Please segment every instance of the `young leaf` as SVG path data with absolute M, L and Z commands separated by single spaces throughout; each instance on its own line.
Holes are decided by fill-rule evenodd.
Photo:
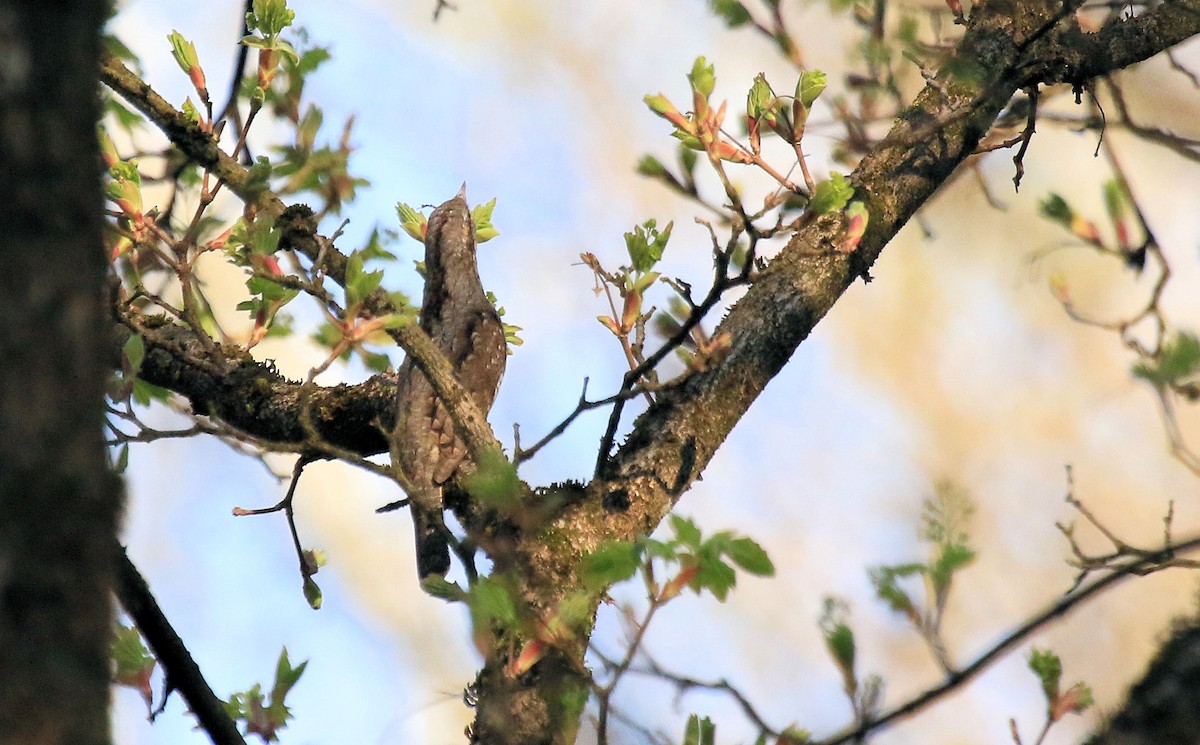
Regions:
M 636 172 L 640 175 L 654 178 L 658 178 L 666 175 L 667 171 L 664 165 L 656 158 L 650 155 L 645 155 L 639 161 L 636 168 Z
M 819 215 L 843 209 L 847 204 L 853 195 L 854 189 L 847 179 L 839 173 L 834 172 L 828 179 L 817 184 L 808 206 L 812 214 Z
M 419 242 L 423 242 L 427 223 L 426 217 L 406 203 L 397 203 L 396 209 L 400 222 L 402 230 L 410 236 Z
M 125 357 L 129 364 L 129 374 L 136 375 L 140 370 L 145 354 L 145 346 L 143 338 L 138 334 L 132 334 L 126 342 L 123 349 Z
M 193 67 L 199 67 L 198 56 L 195 45 L 176 30 L 173 30 L 167 37 L 172 46 L 172 53 L 175 60 L 183 72 L 190 74 Z
M 507 627 L 513 625 L 517 618 L 516 604 L 508 587 L 497 576 L 482 577 L 469 592 L 467 602 L 477 627 L 493 621 Z
M 272 701 L 282 702 L 301 677 L 308 663 L 306 660 L 293 668 L 289 660 L 286 647 L 283 647 L 277 663 L 274 683 L 271 694 Z
M 295 14 L 287 8 L 286 0 L 253 0 L 251 13 L 247 13 L 246 22 L 247 28 L 253 31 L 257 31 L 268 37 L 276 36 L 293 23 Z
M 498 449 L 490 449 L 482 453 L 476 465 L 476 470 L 467 477 L 464 484 L 470 495 L 484 505 L 503 512 L 510 512 L 520 505 L 521 485 L 514 466 Z
M 1056 193 L 1050 193 L 1046 198 L 1039 203 L 1039 211 L 1045 217 L 1069 228 L 1074 215 L 1073 211 L 1064 198 Z
M 1033 648 L 1028 659 L 1028 666 L 1040 679 L 1047 701 L 1052 702 L 1058 695 L 1062 670 L 1061 659 L 1052 651 Z
M 747 116 L 753 119 L 768 117 L 774 118 L 775 102 L 776 95 L 761 72 L 755 78 L 747 97 Z
M 690 584 L 694 590 L 706 589 L 710 591 L 718 601 L 724 602 L 730 591 L 736 584 L 736 574 L 731 566 L 720 559 L 718 555 L 701 555 L 697 571 Z
M 704 57 L 700 56 L 695 59 L 692 70 L 687 77 L 694 91 L 703 98 L 710 96 L 715 86 L 715 69 L 713 65 L 709 65 Z
M 732 561 L 745 571 L 758 576 L 774 576 L 775 569 L 772 562 L 763 548 L 752 539 L 743 537 L 731 540 L 726 547 L 726 553 Z
M 686 724 L 683 745 L 715 745 L 715 725 L 707 716 L 702 719 L 697 715 L 691 714 Z
M 593 552 L 584 556 L 580 568 L 580 576 L 588 589 L 595 591 L 623 581 L 633 576 L 641 563 L 641 552 L 635 543 L 624 541 L 612 541 L 603 543 Z
M 113 662 L 112 680 L 115 684 L 133 688 L 141 694 L 149 709 L 152 701 L 152 690 L 150 684 L 150 677 L 156 665 L 156 661 L 144 645 L 136 628 L 118 626 L 114 634 L 110 650 L 110 656 Z
M 678 515 L 672 514 L 669 519 L 677 541 L 681 544 L 694 550 L 698 550 L 701 544 L 702 536 L 700 529 L 690 518 L 683 517 Z
M 657 222 L 653 219 L 649 219 L 643 225 L 635 226 L 633 231 L 624 234 L 628 254 L 630 258 L 632 267 L 635 271 L 642 272 L 648 271 L 661 259 L 673 228 L 673 222 L 668 223 L 662 231 L 657 230 Z
M 797 83 L 795 96 L 806 110 L 810 108 L 815 101 L 824 90 L 827 84 L 827 77 L 825 73 L 819 70 L 809 70 L 802 73 Z
M 722 19 L 729 28 L 736 28 L 750 22 L 752 18 L 747 9 L 737 0 L 709 0 L 709 7 L 714 14 Z
M 492 215 L 496 202 L 496 197 L 488 202 L 478 205 L 471 209 L 471 216 L 474 224 L 477 243 L 483 243 L 499 235 L 499 231 L 494 226 L 492 222 Z
M 368 295 L 378 288 L 383 278 L 383 271 L 367 272 L 363 266 L 363 258 L 360 252 L 355 252 L 350 256 L 346 266 L 345 279 L 345 289 L 347 312 L 351 309 L 357 309 Z
M 1179 331 L 1162 346 L 1159 355 L 1147 359 L 1134 365 L 1132 371 L 1134 376 L 1146 380 L 1157 387 L 1169 386 L 1183 383 L 1200 373 L 1200 338 L 1188 331 Z

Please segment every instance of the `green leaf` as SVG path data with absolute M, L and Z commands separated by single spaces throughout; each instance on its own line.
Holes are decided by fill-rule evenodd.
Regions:
M 641 564 L 641 551 L 636 543 L 625 541 L 611 541 L 603 543 L 593 552 L 584 556 L 580 566 L 580 576 L 588 590 L 597 591 L 630 578 L 638 569 Z
M 1048 702 L 1053 702 L 1058 695 L 1062 671 L 1061 659 L 1052 651 L 1033 648 L 1028 659 L 1029 668 L 1037 675 L 1041 682 L 1044 693 Z
M 802 73 L 796 85 L 795 96 L 805 109 L 809 109 L 826 87 L 827 83 L 827 75 L 821 70 L 809 70 Z
M 346 266 L 344 287 L 348 314 L 354 309 L 359 308 L 366 297 L 378 288 L 383 278 L 383 271 L 366 271 L 363 266 L 364 260 L 362 254 L 355 251 L 349 258 Z
M 661 231 L 657 230 L 657 222 L 653 219 L 649 219 L 643 225 L 635 226 L 633 231 L 624 234 L 628 254 L 630 258 L 632 267 L 635 271 L 642 272 L 649 271 L 662 257 L 674 226 L 672 221 Z
M 715 725 L 708 716 L 702 719 L 693 713 L 689 718 L 685 727 L 683 745 L 715 745 Z
M 737 0 L 709 0 L 710 10 L 724 21 L 729 28 L 735 28 L 748 23 L 753 19 L 747 9 Z
M 698 162 L 698 154 L 695 149 L 691 149 L 681 145 L 679 149 L 679 161 L 685 173 L 691 176 L 694 174 L 695 168 Z
M 387 261 L 394 261 L 397 257 L 387 247 L 394 243 L 399 237 L 395 230 L 385 230 L 375 227 L 370 234 L 365 245 L 359 251 L 363 256 L 365 261 L 375 259 Z
M 521 505 L 522 488 L 520 480 L 512 463 L 498 449 L 490 448 L 479 455 L 474 472 L 465 478 L 465 486 L 470 495 L 484 505 L 504 513 L 511 512 Z
M 935 588 L 940 591 L 949 585 L 954 573 L 970 564 L 976 556 L 976 552 L 968 546 L 960 544 L 945 544 L 929 568 L 929 577 Z
M 852 629 L 845 623 L 837 623 L 826 632 L 825 639 L 828 650 L 838 666 L 844 670 L 850 671 L 854 669 L 856 653 L 856 645 Z
M 808 206 L 809 211 L 816 215 L 821 215 L 843 209 L 852 197 L 855 189 L 844 176 L 834 171 L 828 179 L 817 184 Z
M 1158 354 L 1134 365 L 1131 372 L 1134 376 L 1148 381 L 1157 387 L 1162 387 L 1190 382 L 1190 378 L 1200 373 L 1200 338 L 1188 331 L 1179 331 L 1164 343 Z
M 182 106 L 182 113 L 186 119 L 197 124 L 201 122 L 201 116 L 199 111 L 189 96 L 185 100 Z
M 299 292 L 298 289 L 286 287 L 262 275 L 254 275 L 247 279 L 246 286 L 252 295 L 260 296 L 264 301 L 277 301 L 285 303 L 296 297 Z
M 704 98 L 710 96 L 715 86 L 715 70 L 713 65 L 708 65 L 704 56 L 700 56 L 695 59 L 692 70 L 687 77 L 694 91 Z
M 171 392 L 164 388 L 148 383 L 140 378 L 133 379 L 133 387 L 131 396 L 136 403 L 143 406 L 149 405 L 153 401 L 165 401 L 171 396 Z
M 869 570 L 868 575 L 878 597 L 886 603 L 891 610 L 908 616 L 916 613 L 916 606 L 907 592 L 899 585 L 898 580 L 905 577 L 924 573 L 926 567 L 921 564 L 912 563 L 903 565 L 874 567 Z
M 661 117 L 668 118 L 672 114 L 678 114 L 678 110 L 670 100 L 664 95 L 660 94 L 646 94 L 643 98 L 643 102 L 650 108 L 652 112 Z
M 702 540 L 702 534 L 698 526 L 689 518 L 683 517 L 672 513 L 669 518 L 672 529 L 675 535 L 676 541 L 685 546 L 694 550 L 699 550 Z
M 516 605 L 509 589 L 503 581 L 494 576 L 481 577 L 468 593 L 467 603 L 470 608 L 477 627 L 493 621 L 505 627 L 511 627 L 517 620 Z
M 274 685 L 271 694 L 272 701 L 282 702 L 290 691 L 299 680 L 307 666 L 307 661 L 301 663 L 296 667 L 291 666 L 288 656 L 286 647 L 282 647 L 277 663 Z
M 405 203 L 397 203 L 396 208 L 402 230 L 411 237 L 420 242 L 424 243 L 424 236 L 427 223 L 426 217 L 421 213 Z
M 255 162 L 248 170 L 248 177 L 247 182 L 244 188 L 248 192 L 252 193 L 266 189 L 273 170 L 273 165 L 270 160 L 265 156 L 261 155 L 256 158 Z
M 127 181 L 140 188 L 140 173 L 139 173 L 136 160 L 130 160 L 128 161 L 119 161 L 113 164 L 109 169 L 110 176 L 119 181 Z
M 743 537 L 733 539 L 728 543 L 725 552 L 734 563 L 745 571 L 758 576 L 774 576 L 775 570 L 772 562 L 763 548 L 752 539 Z
M 704 145 L 697 136 L 689 132 L 677 128 L 670 136 L 680 141 L 681 146 L 687 149 L 699 152 L 704 150 Z
M 1128 207 L 1131 201 L 1129 196 L 1121 181 L 1115 178 L 1107 180 L 1103 187 L 1104 199 L 1107 212 L 1114 224 L 1124 219 L 1128 211 Z
M 143 338 L 138 334 L 132 334 L 126 342 L 123 348 L 124 355 L 129 364 L 129 374 L 133 375 L 137 375 L 141 368 L 145 355 L 145 346 Z
M 1055 222 L 1063 225 L 1069 228 L 1074 215 L 1074 212 L 1065 200 L 1065 199 L 1056 193 L 1050 193 L 1046 198 L 1039 203 L 1039 211 L 1045 217 Z
M 118 625 L 113 636 L 110 652 L 110 656 L 113 662 L 112 673 L 112 682 L 118 685 L 129 687 L 139 691 L 149 710 L 152 704 L 153 694 L 150 681 L 156 662 L 144 645 L 136 629 Z
M 583 628 L 591 618 L 593 606 L 592 593 L 585 591 L 575 591 L 567 594 L 557 604 L 559 618 L 568 628 L 575 629 Z
M 468 595 L 456 582 L 452 582 L 439 575 L 429 575 L 421 581 L 422 590 L 432 596 L 451 602 L 457 602 L 466 600 Z
M 303 582 L 303 593 L 306 601 L 313 610 L 319 610 L 323 601 L 323 594 L 319 586 L 311 576 L 305 576 Z
M 121 474 L 125 473 L 128 467 L 129 459 L 129 443 L 124 443 L 120 448 L 118 452 L 118 456 L 113 468 L 117 474 Z
M 776 95 L 762 73 L 758 73 L 747 96 L 747 115 L 752 118 L 757 119 L 773 114 L 775 106 Z
M 639 161 L 636 168 L 636 172 L 640 175 L 656 178 L 666 175 L 667 171 L 664 165 L 657 159 L 650 155 L 645 155 Z
M 226 246 L 244 246 L 249 249 L 251 253 L 264 256 L 273 254 L 277 251 L 282 233 L 275 225 L 272 217 L 260 217 L 247 226 L 242 219 L 235 225 Z
M 155 665 L 155 660 L 144 644 L 139 633 L 136 628 L 118 625 L 114 633 L 110 650 L 110 655 L 116 667 L 115 676 L 118 683 L 124 684 L 132 676 L 140 674 Z
M 701 555 L 698 564 L 698 571 L 689 586 L 696 590 L 705 589 L 711 592 L 718 601 L 724 602 L 730 591 L 736 584 L 736 573 L 732 567 L 720 559 L 718 555 Z
M 496 201 L 496 197 L 488 202 L 477 205 L 471 209 L 471 215 L 475 230 L 477 243 L 483 243 L 499 235 L 499 231 L 495 228 L 492 222 L 492 216 Z
M 198 55 L 194 43 L 188 40 L 175 29 L 167 36 L 172 46 L 172 53 L 175 60 L 184 73 L 190 73 L 192 66 L 199 67 Z
M 268 37 L 276 36 L 293 23 L 295 13 L 287 8 L 286 0 L 254 0 L 251 12 L 247 14 L 246 20 L 247 28 L 253 31 L 257 31 Z

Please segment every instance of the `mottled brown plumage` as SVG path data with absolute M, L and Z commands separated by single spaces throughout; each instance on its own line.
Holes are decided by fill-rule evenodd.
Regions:
M 425 240 L 425 288 L 419 323 L 451 363 L 461 382 L 485 414 L 491 408 L 506 364 L 507 349 L 502 323 L 492 303 L 487 298 L 478 274 L 474 228 L 463 189 L 458 195 L 435 209 L 429 217 Z M 450 564 L 446 529 L 443 519 L 443 492 L 470 457 L 464 444 L 456 434 L 453 421 L 423 373 L 409 360 L 405 360 L 398 373 L 398 418 L 395 432 L 398 464 L 413 486 L 408 499 L 415 530 L 418 575 L 422 578 L 432 574 L 445 574 Z

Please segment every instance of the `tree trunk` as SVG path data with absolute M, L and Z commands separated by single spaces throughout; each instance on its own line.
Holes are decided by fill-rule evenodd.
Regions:
M 103 0 L 0 1 L 0 243 L 0 675 L 0 743 L 84 745 L 109 742 L 109 662 L 119 485 L 107 466 L 102 432 L 104 386 L 111 367 L 102 356 L 110 325 L 102 307 L 105 267 L 102 243 L 100 168 L 96 138 L 98 71 L 100 32 L 108 10 Z

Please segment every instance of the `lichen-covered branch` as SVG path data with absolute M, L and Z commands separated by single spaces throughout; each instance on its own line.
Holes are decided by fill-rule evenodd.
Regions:
M 248 170 L 222 151 L 213 137 L 174 108 L 116 58 L 106 53 L 101 60 L 101 80 L 145 115 L 187 156 L 214 174 L 249 205 L 278 218 L 284 233 L 280 248 L 294 250 L 315 262 L 319 260 L 326 275 L 343 285 L 348 258 L 318 233 L 311 212 L 302 206 L 288 208 Z M 425 333 L 414 323 L 389 332 L 397 343 L 428 378 L 462 432 L 464 441 L 473 454 L 495 447 L 496 440 L 484 416 L 457 379 L 449 363 Z M 365 301 L 364 306 L 378 317 L 396 310 L 384 291 L 376 290 Z

